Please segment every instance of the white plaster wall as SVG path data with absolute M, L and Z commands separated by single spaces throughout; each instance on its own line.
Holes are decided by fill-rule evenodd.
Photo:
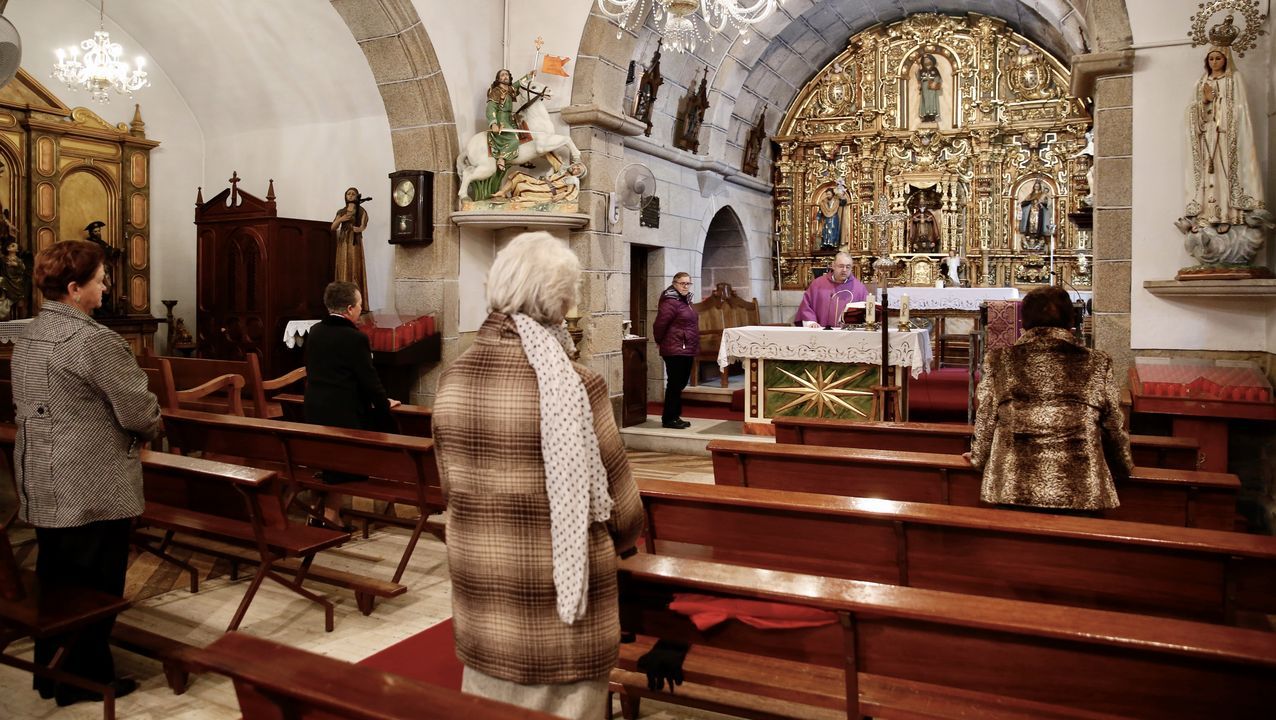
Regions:
M 1272 313 L 1271 303 L 1240 300 L 1205 300 L 1175 301 L 1158 298 L 1143 290 L 1143 281 L 1170 279 L 1181 268 L 1193 263 L 1183 247 L 1182 236 L 1171 224 L 1183 213 L 1182 173 L 1186 160 L 1184 113 L 1202 69 L 1206 47 L 1191 48 L 1184 38 L 1188 20 L 1197 9 L 1196 0 L 1131 0 L 1129 10 L 1135 45 L 1132 214 L 1133 222 L 1131 324 L 1132 348 L 1240 350 L 1264 350 L 1271 347 L 1268 327 Z M 1259 158 L 1265 167 L 1269 198 L 1271 194 L 1268 120 L 1271 110 L 1268 88 L 1270 46 L 1265 42 L 1235 63 L 1245 77 Z

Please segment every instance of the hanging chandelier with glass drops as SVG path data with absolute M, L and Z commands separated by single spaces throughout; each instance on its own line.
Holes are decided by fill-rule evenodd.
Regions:
M 675 52 L 694 52 L 698 43 L 702 43 L 729 26 L 740 34 L 743 43 L 749 43 L 748 28 L 770 16 L 785 0 L 597 0 L 598 11 L 618 25 L 617 40 L 632 21 L 635 27 L 642 22 L 650 8 L 659 34 L 664 38 L 666 47 Z
M 120 44 L 112 42 L 108 33 L 104 28 L 104 0 L 102 0 L 99 16 L 99 29 L 94 32 L 93 38 L 82 41 L 79 46 L 56 50 L 57 59 L 52 74 L 53 79 L 63 82 L 71 90 L 86 90 L 96 102 L 109 103 L 110 90 L 131 97 L 133 92 L 148 85 L 147 73 L 143 69 L 145 61 L 140 55 L 136 60 L 136 69 L 120 59 L 124 51 Z M 84 51 L 83 57 L 78 56 L 80 49 Z

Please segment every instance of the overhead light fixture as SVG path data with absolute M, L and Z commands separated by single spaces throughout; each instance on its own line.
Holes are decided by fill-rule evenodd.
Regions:
M 655 19 L 657 32 L 664 38 L 666 47 L 675 52 L 694 52 L 696 46 L 729 26 L 737 31 L 746 45 L 749 41 L 749 27 L 769 17 L 785 0 L 597 0 L 598 11 L 618 25 L 617 40 L 632 20 L 635 27 L 642 22 L 650 8 Z
M 131 97 L 133 92 L 148 85 L 147 73 L 143 69 L 145 62 L 140 55 L 136 60 L 136 68 L 131 68 L 128 62 L 120 60 L 123 50 L 120 44 L 112 42 L 108 33 L 104 28 L 104 0 L 101 1 L 99 17 L 99 28 L 91 38 L 81 42 L 78 47 L 72 46 L 66 50 L 56 49 L 57 60 L 51 77 L 62 82 L 70 89 L 88 91 L 94 100 L 104 103 L 109 102 L 111 90 Z M 79 56 L 80 50 L 84 51 L 83 57 Z

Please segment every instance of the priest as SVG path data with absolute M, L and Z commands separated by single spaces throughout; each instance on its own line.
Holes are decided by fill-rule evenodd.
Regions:
M 823 327 L 838 325 L 843 310 L 848 303 L 864 301 L 868 294 L 866 286 L 851 274 L 852 260 L 848 254 L 839 252 L 834 258 L 829 272 L 815 279 L 806 290 L 796 315 L 795 323 L 799 325 L 813 325 Z

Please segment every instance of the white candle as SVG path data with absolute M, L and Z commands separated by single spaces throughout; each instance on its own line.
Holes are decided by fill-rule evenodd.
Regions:
M 907 294 L 902 294 L 900 301 L 900 323 L 906 323 L 909 321 L 909 298 Z
M 875 303 L 873 298 L 869 297 L 866 302 L 865 307 L 865 320 L 866 324 L 872 324 L 875 320 Z

